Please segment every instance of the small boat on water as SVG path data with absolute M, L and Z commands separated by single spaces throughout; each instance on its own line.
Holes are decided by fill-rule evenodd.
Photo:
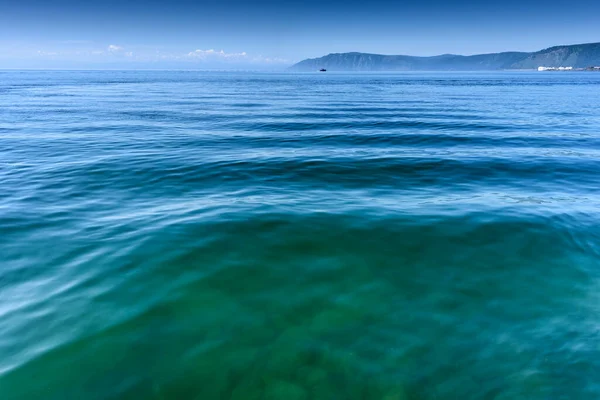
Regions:
M 318 71 L 322 72 L 326 72 L 327 70 L 323 68 L 322 68 Z

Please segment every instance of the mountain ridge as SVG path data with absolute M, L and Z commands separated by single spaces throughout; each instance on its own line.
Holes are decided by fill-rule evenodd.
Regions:
M 541 66 L 550 67 L 571 66 L 575 68 L 583 68 L 600 65 L 600 42 L 579 44 L 554 46 L 534 52 L 516 52 L 512 51 L 471 55 L 465 55 L 445 54 L 433 56 L 387 55 L 371 53 L 352 52 L 342 53 L 331 53 L 322 57 L 307 59 L 293 65 L 287 69 L 293 71 L 314 71 L 324 68 L 331 71 L 398 71 L 427 70 L 464 71 L 487 70 L 535 69 Z

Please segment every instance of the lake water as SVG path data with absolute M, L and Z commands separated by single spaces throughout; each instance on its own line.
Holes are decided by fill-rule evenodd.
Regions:
M 507 73 L 289 74 L 173 71 L 2 71 L 0 77 L 0 396 L 1 400 L 158 399 L 304 400 L 315 399 L 599 399 L 600 391 L 600 73 Z

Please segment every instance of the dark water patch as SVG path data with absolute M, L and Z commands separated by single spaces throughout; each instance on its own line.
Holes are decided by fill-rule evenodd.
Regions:
M 472 121 L 483 120 L 488 121 L 491 119 L 484 116 L 468 115 L 463 115 L 455 113 L 451 114 L 437 113 L 427 113 L 411 110 L 406 110 L 402 111 L 391 109 L 375 113 L 355 112 L 355 113 L 337 110 L 338 109 L 330 109 L 317 112 L 308 112 L 278 113 L 274 114 L 270 113 L 244 115 L 242 119 L 246 121 L 261 120 L 279 120 L 300 121 L 305 120 L 309 121 L 328 120 L 338 120 L 344 123 L 355 123 L 367 120 L 379 120 L 383 118 L 394 120 L 398 118 L 404 118 L 414 121 L 437 119 L 438 120 L 451 120 L 456 121 L 465 120 Z
M 266 131 L 273 132 L 302 131 L 350 129 L 355 130 L 379 130 L 384 129 L 389 130 L 412 129 L 428 130 L 451 131 L 475 131 L 479 130 L 488 131 L 494 131 L 513 132 L 519 130 L 527 130 L 532 128 L 532 126 L 520 125 L 508 125 L 459 122 L 431 122 L 411 120 L 406 120 L 384 121 L 379 120 L 367 121 L 354 121 L 327 122 L 303 122 L 269 123 L 265 122 L 261 123 L 249 123 L 241 124 L 237 122 L 227 128 L 233 128 L 244 130 Z
M 490 158 L 480 158 L 474 155 L 468 159 L 453 159 L 451 155 L 434 160 L 419 157 L 351 158 L 347 156 L 328 159 L 300 157 L 294 158 L 278 158 L 274 147 L 272 157 L 261 159 L 250 159 L 235 156 L 235 151 L 216 159 L 212 156 L 176 157 L 163 158 L 158 166 L 152 157 L 131 156 L 85 163 L 59 165 L 43 173 L 34 173 L 27 179 L 38 180 L 40 184 L 39 190 L 46 195 L 60 198 L 65 192 L 85 196 L 86 191 L 94 192 L 106 190 L 158 191 L 169 189 L 191 191 L 201 189 L 208 185 L 212 187 L 226 186 L 298 184 L 324 188 L 328 185 L 335 187 L 392 187 L 398 190 L 414 190 L 418 188 L 461 189 L 461 185 L 510 186 L 506 182 L 517 178 L 522 188 L 535 182 L 539 189 L 550 189 L 557 184 L 569 184 L 576 177 L 579 188 L 592 188 L 597 182 L 598 163 L 593 160 L 579 160 L 576 165 L 569 159 L 534 157 L 518 162 L 512 159 Z M 59 182 L 47 184 L 43 180 L 49 174 L 57 174 L 62 178 Z M 544 175 L 550 182 L 539 182 L 540 173 Z M 122 163 L 124 158 L 127 163 L 125 168 Z
M 461 146 L 493 152 L 496 148 L 531 148 L 532 153 L 555 149 L 559 151 L 569 151 L 569 149 L 594 149 L 600 146 L 600 140 L 592 135 L 552 133 L 548 132 L 530 132 L 524 135 L 500 135 L 484 132 L 477 133 L 459 132 L 452 134 L 420 132 L 416 133 L 390 132 L 383 130 L 375 130 L 362 133 L 348 132 L 343 130 L 339 132 L 323 133 L 319 130 L 298 135 L 273 135 L 269 133 L 220 135 L 200 134 L 185 138 L 181 136 L 174 138 L 178 144 L 200 148 L 204 146 L 215 146 L 247 148 L 259 147 L 276 149 L 290 146 L 304 148 L 324 146 L 335 146 L 339 148 L 358 146 L 365 146 L 366 150 L 383 146 L 393 146 L 397 148 L 417 146 L 427 146 L 422 149 L 426 151 L 431 148 L 447 148 L 457 146 Z
M 268 104 L 262 103 L 233 103 L 229 106 L 236 108 L 243 108 L 241 109 L 248 108 L 252 108 L 250 109 L 259 108 L 265 108 L 269 106 Z

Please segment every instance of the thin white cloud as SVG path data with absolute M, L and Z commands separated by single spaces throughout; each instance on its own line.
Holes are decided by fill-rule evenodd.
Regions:
M 117 45 L 111 44 L 107 47 L 107 51 L 109 55 L 110 54 L 114 56 L 132 58 L 135 54 L 131 51 L 127 51 L 124 47 Z
M 258 56 L 253 58 L 252 62 L 256 63 L 275 64 L 291 64 L 290 60 L 282 58 L 274 57 L 264 57 L 261 55 Z
M 107 48 L 108 51 L 112 53 L 116 53 L 124 51 L 124 48 L 120 46 L 116 45 L 110 44 Z
M 216 59 L 225 60 L 242 60 L 248 57 L 246 52 L 236 53 L 227 53 L 222 50 L 216 52 L 214 49 L 204 50 L 197 49 L 197 50 L 188 53 L 187 57 L 192 59 L 209 60 L 218 60 Z
M 233 53 L 228 53 L 222 50 L 218 51 L 213 49 L 205 50 L 198 49 L 187 54 L 186 58 L 191 60 L 208 61 L 233 62 L 241 63 L 240 62 L 252 64 L 290 64 L 290 61 L 286 59 L 274 57 L 265 57 L 261 55 L 256 56 L 252 56 L 245 52 Z
M 135 62 L 139 63 L 150 62 L 180 63 L 190 65 L 194 64 L 213 67 L 218 66 L 225 68 L 229 67 L 252 66 L 259 68 L 268 67 L 276 68 L 291 63 L 288 59 L 251 54 L 244 52 L 227 52 L 223 50 L 210 49 L 206 50 L 198 49 L 188 52 L 175 52 L 159 50 L 155 48 L 150 49 L 138 48 L 133 51 L 123 46 L 115 44 L 110 44 L 103 47 L 76 48 L 36 50 L 32 49 L 30 55 L 36 55 L 41 58 L 52 59 L 60 59 L 70 61 L 111 62 Z

